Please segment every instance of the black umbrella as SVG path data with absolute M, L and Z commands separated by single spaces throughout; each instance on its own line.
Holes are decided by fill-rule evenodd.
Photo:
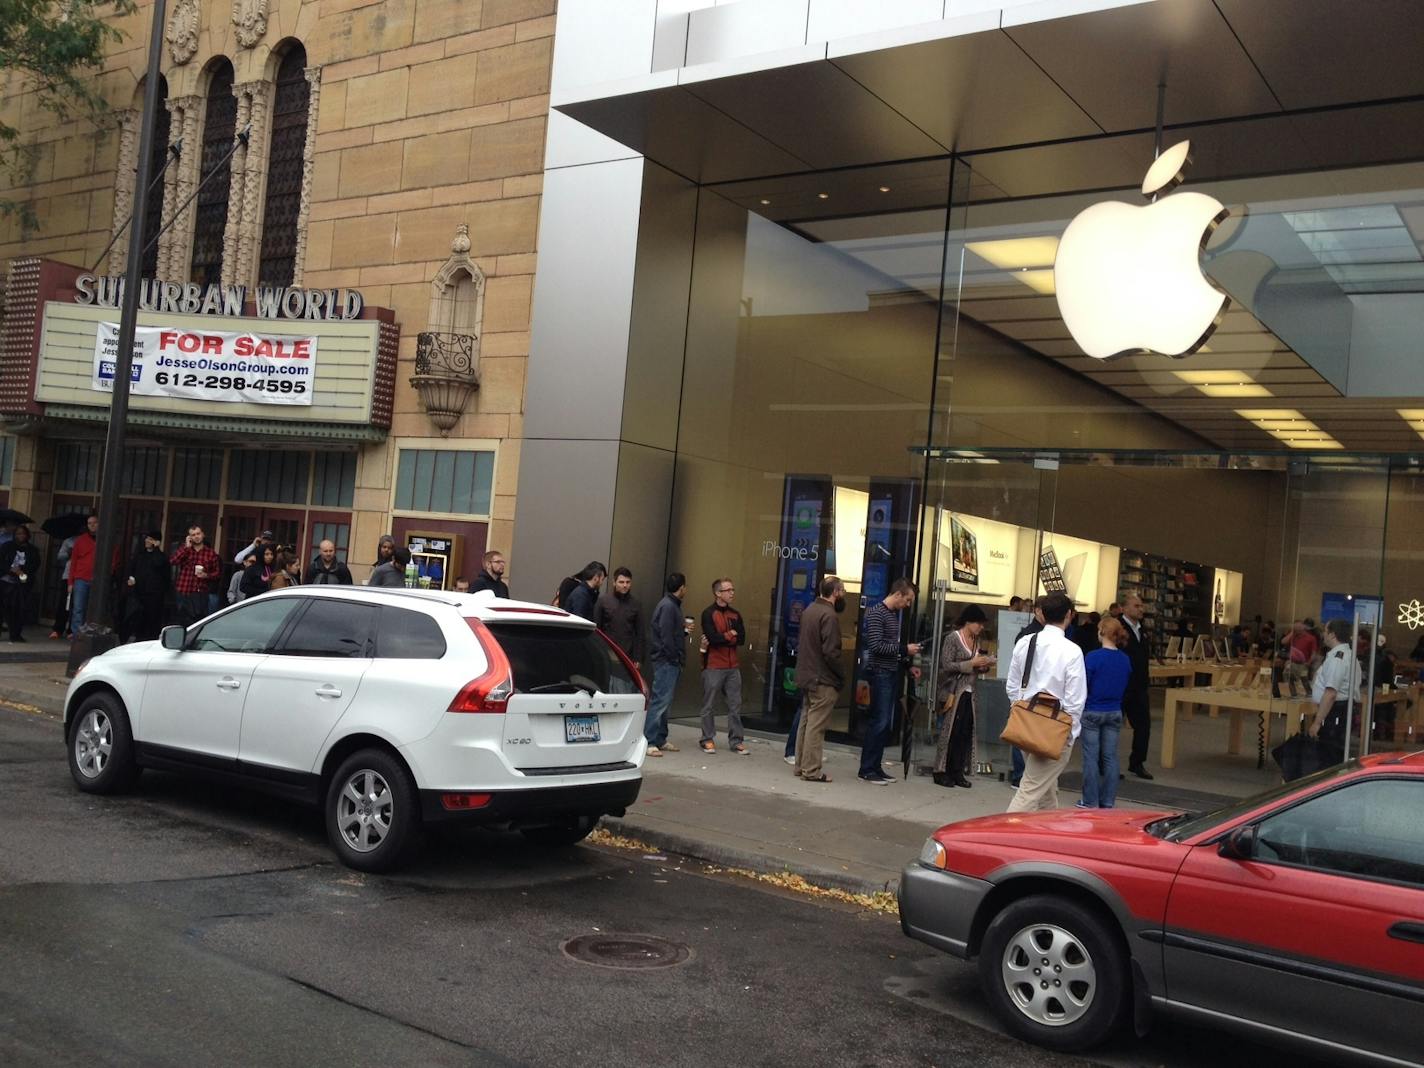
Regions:
M 23 513 L 13 509 L 7 508 L 0 508 L 0 523 L 28 524 L 32 522 L 31 518 Z
M 62 540 L 75 536 L 84 531 L 87 525 L 87 515 L 81 512 L 54 516 L 47 519 L 41 524 L 42 531 L 54 538 Z

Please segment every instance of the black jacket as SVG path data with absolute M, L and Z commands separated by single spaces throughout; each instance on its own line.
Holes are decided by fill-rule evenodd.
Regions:
M 642 661 L 645 649 L 644 622 L 640 601 L 630 593 L 622 597 L 610 590 L 599 597 L 595 605 L 594 622 L 610 638 L 636 663 Z
M 685 664 L 687 639 L 682 602 L 671 594 L 666 594 L 655 608 L 652 618 L 650 649 L 650 657 L 653 662 L 674 665 L 680 667 Z
M 24 559 L 20 570 L 27 576 L 26 587 L 33 585 L 39 564 L 40 550 L 32 541 L 21 545 L 13 540 L 0 545 L 0 578 L 19 585 L 19 578 L 11 573 L 18 555 L 23 551 Z
M 263 578 L 264 565 L 260 562 L 244 569 L 243 575 L 240 585 L 240 589 L 245 598 L 257 597 L 270 589 L 271 576 Z
M 593 622 L 598 594 L 587 582 L 580 581 L 575 586 L 562 600 L 561 606 L 564 610 L 589 620 Z
M 509 585 L 503 581 L 489 574 L 487 570 L 481 570 L 480 574 L 471 585 L 471 593 L 487 590 L 493 591 L 497 597 L 507 599 L 511 597 Z
M 160 547 L 150 551 L 141 548 L 130 558 L 124 579 L 131 577 L 136 581 L 129 591 L 143 601 L 163 600 L 172 583 L 172 572 L 168 557 Z
M 324 567 L 320 555 L 313 558 L 309 566 L 305 580 L 305 584 L 328 584 L 353 585 L 353 579 L 348 567 L 344 562 L 334 559 L 331 569 Z
M 1150 682 L 1150 658 L 1146 630 L 1140 640 L 1135 634 L 1131 624 L 1124 619 L 1123 625 L 1127 633 L 1127 643 L 1124 649 L 1128 656 L 1131 664 L 1131 674 L 1124 693 L 1125 698 L 1136 698 L 1140 700 L 1147 698 Z

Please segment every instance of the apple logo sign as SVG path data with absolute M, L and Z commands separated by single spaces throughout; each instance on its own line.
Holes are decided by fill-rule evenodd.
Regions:
M 1134 353 L 1157 353 L 1178 358 L 1196 352 L 1214 332 L 1229 301 L 1202 273 L 1198 258 L 1208 238 L 1229 211 L 1213 197 L 1188 191 L 1163 197 L 1144 207 L 1111 200 L 1088 207 L 1071 221 L 1059 243 L 1054 266 L 1054 281 L 1060 313 L 1072 336 L 1087 355 L 1101 360 Z M 1190 162 L 1188 141 L 1183 141 L 1160 153 L 1142 182 L 1142 194 L 1148 197 L 1179 185 Z

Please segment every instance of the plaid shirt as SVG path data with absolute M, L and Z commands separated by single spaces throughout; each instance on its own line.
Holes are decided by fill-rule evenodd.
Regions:
M 203 594 L 208 593 L 212 583 L 221 577 L 222 563 L 216 552 L 207 543 L 195 549 L 186 543 L 170 556 L 170 563 L 179 569 L 175 583 L 175 590 L 180 595 Z M 195 572 L 195 565 L 201 565 L 207 574 L 200 579 Z

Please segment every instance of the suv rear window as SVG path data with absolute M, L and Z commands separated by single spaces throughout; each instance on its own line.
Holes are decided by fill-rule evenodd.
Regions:
M 437 622 L 427 614 L 382 604 L 376 638 L 376 657 L 383 659 L 441 659 L 445 655 L 447 648 L 443 634 Z
M 569 693 L 585 690 L 610 694 L 637 693 L 639 688 L 613 647 L 594 630 L 574 627 L 494 622 L 485 624 L 509 658 L 516 693 Z

